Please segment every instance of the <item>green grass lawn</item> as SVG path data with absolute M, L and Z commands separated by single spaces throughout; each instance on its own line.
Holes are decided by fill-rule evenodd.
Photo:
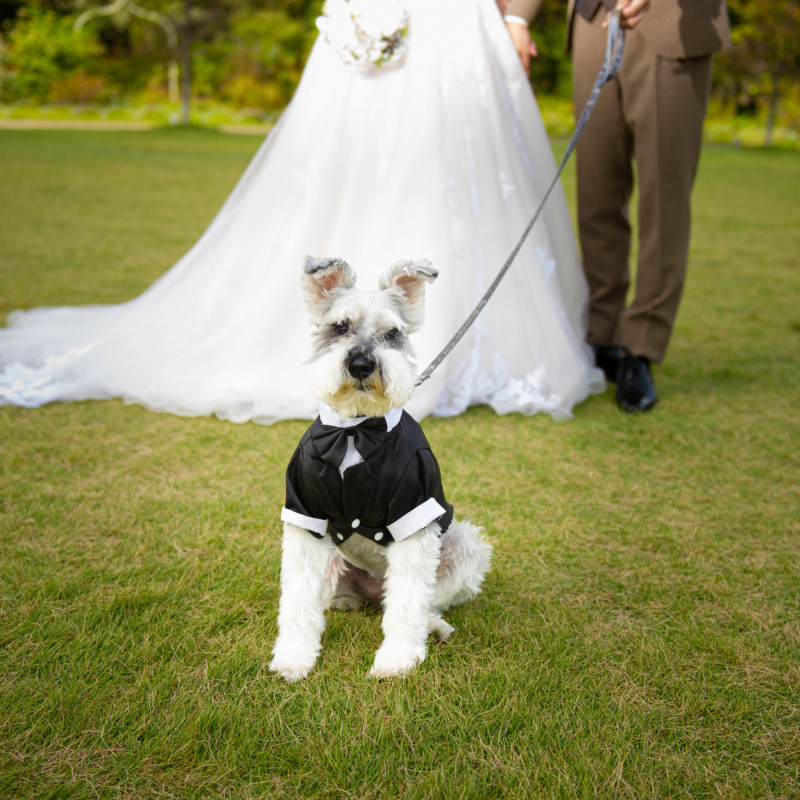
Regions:
M 667 363 L 654 372 L 662 402 L 652 414 L 628 417 L 616 409 L 610 391 L 581 405 L 571 421 L 505 416 L 478 407 L 455 419 L 425 419 L 424 426 L 442 466 L 449 500 L 488 530 L 497 555 L 482 597 L 448 616 L 458 631 L 449 645 L 431 645 L 428 661 L 406 680 L 374 682 L 365 677 L 381 635 L 378 613 L 331 613 L 319 668 L 300 685 L 288 685 L 267 672 L 277 611 L 283 469 L 305 423 L 263 427 L 155 414 L 120 402 L 57 404 L 37 410 L 0 409 L 0 797 L 393 798 L 800 798 L 800 235 L 800 155 L 783 152 L 707 149 L 696 186 L 691 276 Z M 190 246 L 212 218 L 260 142 L 193 129 L 140 133 L 0 131 L 0 313 L 34 305 L 123 301 L 139 293 Z M 574 188 L 571 164 L 564 182 L 571 198 Z

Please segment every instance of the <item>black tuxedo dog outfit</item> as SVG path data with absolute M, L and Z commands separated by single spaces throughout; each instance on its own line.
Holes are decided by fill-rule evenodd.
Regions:
M 381 546 L 405 539 L 435 520 L 439 521 L 442 534 L 453 520 L 453 509 L 444 496 L 439 466 L 419 424 L 406 412 L 394 409 L 384 418 L 365 418 L 338 422 L 334 411 L 324 408 L 302 438 L 291 459 L 286 474 L 286 502 L 280 518 L 306 530 L 320 540 L 327 532 L 335 544 L 340 546 L 355 532 Z

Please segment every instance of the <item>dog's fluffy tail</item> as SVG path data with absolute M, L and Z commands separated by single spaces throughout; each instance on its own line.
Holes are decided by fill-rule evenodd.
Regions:
M 493 547 L 483 538 L 483 529 L 467 521 L 454 521 L 443 535 L 441 540 L 440 563 L 438 568 L 435 598 L 435 606 L 441 613 L 476 596 L 481 590 L 481 585 L 490 566 Z

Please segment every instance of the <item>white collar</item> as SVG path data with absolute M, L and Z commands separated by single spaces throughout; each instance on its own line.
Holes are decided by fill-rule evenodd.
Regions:
M 343 428 L 355 427 L 368 418 L 364 416 L 352 418 L 340 418 L 337 412 L 325 403 L 321 403 L 319 414 L 321 422 L 326 425 Z M 399 423 L 404 409 L 391 408 L 385 417 L 387 428 L 387 432 L 392 430 Z

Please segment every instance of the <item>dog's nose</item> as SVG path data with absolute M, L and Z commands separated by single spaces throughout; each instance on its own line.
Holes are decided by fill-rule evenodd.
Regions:
M 371 356 L 362 351 L 356 351 L 350 354 L 346 362 L 346 367 L 350 375 L 357 380 L 362 381 L 369 377 L 373 372 L 375 368 L 375 361 Z

